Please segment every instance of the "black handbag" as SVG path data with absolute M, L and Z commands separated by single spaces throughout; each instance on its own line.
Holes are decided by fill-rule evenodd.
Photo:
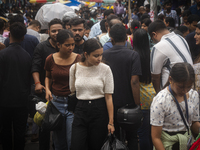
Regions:
M 68 96 L 68 111 L 74 113 L 76 105 L 77 105 L 78 100 L 76 96 L 76 92 L 74 92 L 69 95 Z M 75 76 L 76 72 L 77 64 L 75 64 L 74 76 L 75 77 L 73 78 L 76 79 Z M 74 82 L 75 85 L 75 79 Z
M 46 110 L 44 119 L 42 123 L 42 130 L 52 131 L 57 130 L 61 130 L 62 128 L 64 118 L 63 117 L 59 110 L 58 110 L 54 104 L 50 101 L 49 102 Z

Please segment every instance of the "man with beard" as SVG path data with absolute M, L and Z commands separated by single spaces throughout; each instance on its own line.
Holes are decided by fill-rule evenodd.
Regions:
M 70 26 L 70 28 L 74 36 L 75 43 L 75 47 L 73 52 L 78 54 L 82 54 L 83 52 L 83 48 L 84 42 L 85 42 L 83 38 L 85 30 L 85 20 L 81 18 L 75 17 L 76 18 L 72 18 L 69 22 Z
M 196 5 L 191 6 L 189 9 L 192 14 L 196 14 L 196 15 L 200 16 L 200 0 L 196 0 Z
M 44 99 L 45 99 L 45 95 L 42 91 L 46 88 L 44 87 L 45 83 L 45 76 L 46 76 L 44 68 L 46 58 L 51 54 L 56 52 L 56 43 L 57 45 L 56 38 L 59 30 L 63 29 L 62 23 L 60 19 L 54 19 L 50 21 L 49 26 L 49 37 L 46 41 L 39 43 L 35 49 L 33 57 L 32 65 L 32 69 L 31 70 L 35 85 L 35 94 Z M 50 140 L 50 132 L 47 132 L 39 130 L 39 150 L 49 150 Z
M 161 14 L 165 15 L 167 17 L 172 17 L 175 21 L 175 26 L 178 27 L 178 23 L 179 23 L 177 14 L 175 10 L 171 10 L 172 4 L 170 0 L 166 0 L 164 3 L 164 10 L 159 13 L 158 16 Z

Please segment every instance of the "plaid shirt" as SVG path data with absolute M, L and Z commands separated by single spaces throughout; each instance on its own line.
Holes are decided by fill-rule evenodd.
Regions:
M 158 15 L 162 14 L 166 16 L 167 17 L 172 17 L 175 21 L 175 26 L 178 27 L 178 21 L 179 23 L 178 18 L 176 11 L 175 10 L 171 10 L 171 11 L 168 15 L 164 10 L 162 11 L 161 11 Z

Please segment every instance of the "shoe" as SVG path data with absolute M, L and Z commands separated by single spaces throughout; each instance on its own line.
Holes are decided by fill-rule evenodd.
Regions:
M 31 138 L 31 142 L 35 142 L 39 141 L 39 139 L 38 134 L 32 134 Z

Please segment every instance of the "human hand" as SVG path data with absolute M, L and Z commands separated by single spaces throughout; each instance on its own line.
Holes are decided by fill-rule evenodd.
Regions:
M 38 94 L 42 93 L 42 90 L 46 88 L 42 85 L 40 84 L 42 83 L 39 83 L 35 85 L 35 93 Z
M 114 125 L 112 124 L 108 124 L 108 133 L 109 133 L 113 134 L 115 130 Z
M 53 99 L 52 94 L 50 90 L 46 90 L 46 97 L 45 97 L 47 101 L 51 101 Z

